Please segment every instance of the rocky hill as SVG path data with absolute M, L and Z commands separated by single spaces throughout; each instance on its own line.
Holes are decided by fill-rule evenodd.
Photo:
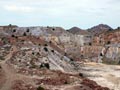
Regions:
M 83 30 L 77 27 L 72 27 L 71 29 L 67 30 L 69 32 L 73 34 L 84 35 L 89 34 L 89 32 L 85 30 Z
M 91 33 L 91 34 L 96 36 L 106 32 L 109 31 L 113 30 L 112 29 L 111 27 L 105 24 L 100 24 L 98 25 L 93 27 L 87 30 Z

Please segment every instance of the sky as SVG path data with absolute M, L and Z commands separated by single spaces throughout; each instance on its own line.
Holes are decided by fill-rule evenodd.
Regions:
M 107 24 L 113 28 L 120 26 L 120 0 L 0 0 L 0 25 L 4 25 L 13 24 L 20 26 L 60 26 L 66 29 L 68 29 L 74 26 L 81 27 L 79 28 L 86 29 L 99 24 Z

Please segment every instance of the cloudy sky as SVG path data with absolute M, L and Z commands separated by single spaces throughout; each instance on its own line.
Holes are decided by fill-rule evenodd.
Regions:
M 120 0 L 0 0 L 0 25 L 5 25 L 10 23 L 12 24 L 16 24 L 19 26 L 61 26 L 67 29 L 68 28 L 70 28 L 74 26 L 77 26 L 84 29 L 89 28 L 92 26 L 103 23 L 103 24 L 107 24 L 114 28 L 115 28 L 118 26 L 120 26 Z

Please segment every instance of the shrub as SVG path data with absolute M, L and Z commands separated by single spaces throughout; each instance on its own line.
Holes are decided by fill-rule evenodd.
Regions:
M 27 35 L 24 31 L 23 36 L 27 36 Z
M 15 35 L 11 35 L 11 37 L 15 37 Z
M 55 31 L 54 27 L 52 30 Z
M 29 32 L 30 30 L 28 28 L 26 32 Z
M 102 52 L 101 54 L 100 52 L 100 56 L 103 56 Z
M 46 44 L 44 44 L 44 46 L 49 46 Z
M 13 32 L 16 32 L 16 29 L 14 29 Z
M 109 42 L 108 40 L 107 44 L 111 44 L 110 40 Z
M 45 46 L 44 49 L 47 53 L 48 51 L 48 50 Z
M 93 43 L 89 43 L 89 46 L 93 45 L 91 44 Z
M 40 86 L 36 89 L 39 90 L 46 90 L 42 87 Z
M 33 55 L 36 53 L 32 52 Z
M 53 41 L 49 41 L 50 45 L 52 42 Z
M 117 28 L 119 31 L 120 27 Z
M 49 63 L 42 63 L 40 66 L 40 68 L 45 68 L 50 69 Z
M 64 84 L 68 84 L 67 80 L 66 82 L 65 80 Z
M 83 74 L 81 73 L 78 74 L 80 75 L 78 76 L 83 77 Z
M 42 64 L 41 62 L 40 68 L 43 68 L 44 66 L 43 62 Z
M 64 56 L 67 56 L 67 53 L 64 53 Z
M 70 60 L 70 61 L 74 61 L 71 57 Z
M 16 39 L 19 39 L 17 38 L 19 37 L 15 36 Z
M 50 69 L 49 63 L 46 63 L 44 64 L 47 69 Z
M 54 50 L 51 50 L 52 53 L 54 53 Z

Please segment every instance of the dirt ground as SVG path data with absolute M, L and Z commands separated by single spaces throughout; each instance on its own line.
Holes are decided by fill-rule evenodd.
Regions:
M 98 84 L 105 87 L 105 86 L 110 88 L 112 90 L 120 90 L 120 66 L 114 65 L 109 65 L 94 63 L 86 63 L 82 69 L 83 73 L 85 73 L 85 76 L 92 80 L 96 81 Z

